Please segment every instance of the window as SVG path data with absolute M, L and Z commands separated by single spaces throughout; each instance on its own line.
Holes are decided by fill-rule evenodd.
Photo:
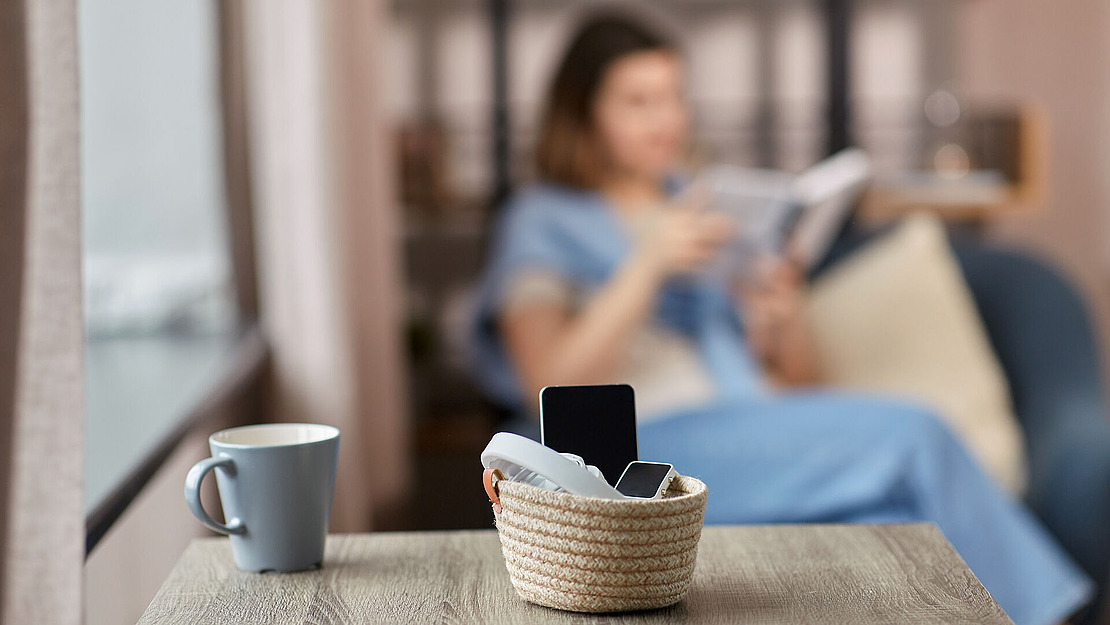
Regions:
M 79 0 L 81 87 L 83 229 L 86 324 L 86 510 L 91 513 L 105 502 L 141 461 L 178 427 L 181 419 L 218 381 L 237 334 L 237 322 L 227 231 L 219 87 L 217 4 L 191 0 L 151 3 L 140 0 Z

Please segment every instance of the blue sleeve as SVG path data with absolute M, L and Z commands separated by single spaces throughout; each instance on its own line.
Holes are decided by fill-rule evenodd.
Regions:
M 468 363 L 478 383 L 493 401 L 510 410 L 523 407 L 522 389 L 503 346 L 497 325 L 500 303 L 508 286 L 522 271 L 538 269 L 565 277 L 571 282 L 580 283 L 592 269 L 588 254 L 583 254 L 581 230 L 585 224 L 580 217 L 590 218 L 588 198 L 580 195 L 559 192 L 541 188 L 527 189 L 510 200 L 497 221 L 491 243 L 490 253 L 483 275 L 472 294 L 468 341 Z
M 560 232 L 557 213 L 560 208 L 549 199 L 535 193 L 528 193 L 514 198 L 505 208 L 495 229 L 491 250 L 482 280 L 483 298 L 491 309 L 500 302 L 505 290 L 518 275 L 527 270 L 541 270 L 565 277 L 572 282 L 576 277 L 566 258 L 570 247 L 567 235 Z

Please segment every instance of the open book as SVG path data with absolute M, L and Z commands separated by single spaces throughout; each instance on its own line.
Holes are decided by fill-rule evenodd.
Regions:
M 723 271 L 748 273 L 761 256 L 787 257 L 799 263 L 807 271 L 824 256 L 871 179 L 871 162 L 862 150 L 852 148 L 839 152 L 797 175 L 775 170 L 715 166 L 699 175 L 693 186 L 709 193 L 709 210 L 722 212 L 736 219 L 738 235 L 721 260 Z

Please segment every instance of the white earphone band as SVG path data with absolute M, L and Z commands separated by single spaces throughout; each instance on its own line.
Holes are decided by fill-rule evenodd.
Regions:
M 571 459 L 533 440 L 514 434 L 503 432 L 494 435 L 480 456 L 484 467 L 497 469 L 510 479 L 528 472 L 545 479 L 562 489 L 579 495 L 610 499 L 626 499 L 623 495 L 607 483 L 603 478 Z

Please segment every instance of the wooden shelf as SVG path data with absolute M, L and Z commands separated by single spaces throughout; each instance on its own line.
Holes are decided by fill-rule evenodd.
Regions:
M 995 107 L 973 111 L 968 122 L 970 143 L 976 143 L 976 128 L 1010 125 L 1015 129 L 1012 137 L 1002 141 L 1014 145 L 992 146 L 970 145 L 969 151 L 975 153 L 990 152 L 988 148 L 1003 149 L 1005 153 L 998 163 L 972 163 L 973 166 L 987 166 L 1003 174 L 1005 180 L 1000 188 L 986 181 L 975 183 L 972 176 L 941 181 L 933 188 L 926 185 L 884 185 L 881 181 L 865 196 L 860 213 L 865 220 L 878 221 L 890 219 L 915 211 L 929 211 L 951 221 L 979 221 L 996 217 L 1034 214 L 1043 210 L 1047 200 L 1049 184 L 1049 124 L 1047 115 L 1039 105 L 1027 104 L 1014 107 Z

